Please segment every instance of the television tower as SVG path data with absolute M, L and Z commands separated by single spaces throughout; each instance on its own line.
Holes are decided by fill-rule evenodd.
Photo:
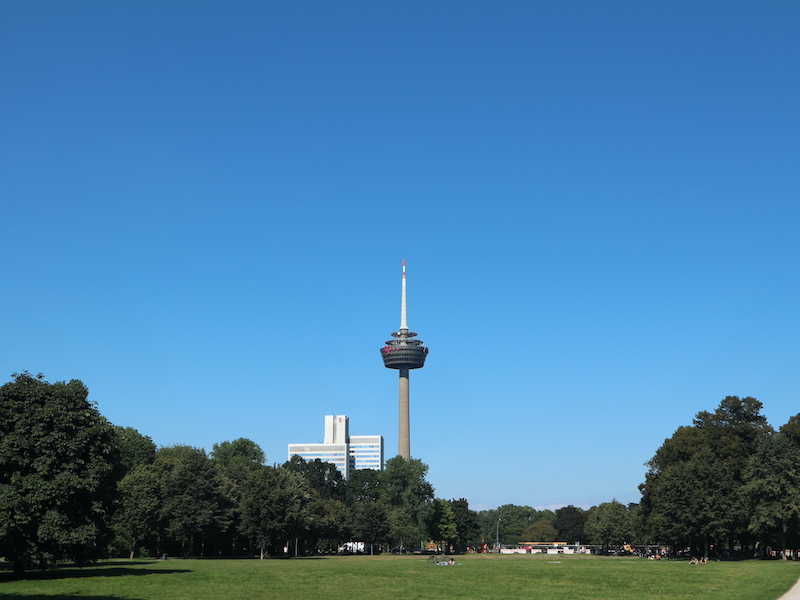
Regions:
M 403 259 L 402 268 L 401 301 L 401 317 L 399 331 L 391 333 L 392 337 L 380 350 L 385 367 L 399 370 L 399 421 L 398 454 L 407 460 L 411 459 L 410 448 L 409 386 L 409 370 L 423 367 L 428 353 L 428 349 L 421 340 L 414 339 L 418 333 L 409 331 L 407 323 L 406 276 L 406 261 Z

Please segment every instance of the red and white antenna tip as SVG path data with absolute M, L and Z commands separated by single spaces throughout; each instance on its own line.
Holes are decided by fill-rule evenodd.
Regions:
M 402 263 L 402 267 L 403 267 L 402 271 L 402 275 L 405 279 L 406 273 L 406 260 L 404 259 Z

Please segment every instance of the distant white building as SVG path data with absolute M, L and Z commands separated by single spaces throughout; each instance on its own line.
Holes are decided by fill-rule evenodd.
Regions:
M 377 435 L 366 435 L 353 436 L 349 435 L 349 418 L 344 415 L 325 415 L 324 443 L 294 443 L 288 445 L 288 458 L 296 455 L 308 461 L 317 459 L 334 464 L 346 480 L 349 480 L 351 471 L 357 469 L 365 469 L 382 470 L 384 459 L 384 445 L 383 436 Z

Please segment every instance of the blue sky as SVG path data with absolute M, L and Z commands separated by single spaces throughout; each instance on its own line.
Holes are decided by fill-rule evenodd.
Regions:
M 411 374 L 411 454 L 429 465 L 429 479 L 440 498 L 466 497 L 476 510 L 510 503 L 540 507 L 638 501 L 646 462 L 673 431 L 728 395 L 756 396 L 775 428 L 799 412 L 798 232 L 800 4 L 789 2 L 138 2 L 134 3 L 7 1 L 0 5 L 0 236 L 4 283 L 0 303 L 0 373 L 43 372 L 49 381 L 81 379 L 112 423 L 136 428 L 160 445 L 189 444 L 211 449 L 213 443 L 247 436 L 262 446 L 269 464 L 284 462 L 288 442 L 321 442 L 324 414 L 347 414 L 354 434 L 384 434 L 388 458 L 397 450 L 397 373 L 383 368 L 378 350 L 399 325 L 401 261 L 408 260 L 409 325 L 431 349 L 425 369 Z

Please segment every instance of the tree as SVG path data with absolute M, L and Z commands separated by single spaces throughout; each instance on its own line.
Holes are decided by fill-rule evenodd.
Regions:
M 20 577 L 29 566 L 47 564 L 66 556 L 81 564 L 100 557 L 111 534 L 109 523 L 118 480 L 121 472 L 119 452 L 113 428 L 89 400 L 87 387 L 80 381 L 49 383 L 40 375 L 35 377 L 25 372 L 12 375 L 13 380 L 0 388 L 0 527 L 0 554 L 13 560 L 15 574 Z
M 211 463 L 215 467 L 220 480 L 221 491 L 228 501 L 227 506 L 227 518 L 231 521 L 226 533 L 227 542 L 226 546 L 230 548 L 231 555 L 236 556 L 241 550 L 241 503 L 246 483 L 250 476 L 264 464 L 265 454 L 259 445 L 246 438 L 239 438 L 233 441 L 226 441 L 218 444 L 214 443 L 211 455 Z
M 262 449 L 258 444 L 247 438 L 238 438 L 233 441 L 225 441 L 221 443 L 214 443 L 212 448 L 211 459 L 213 463 L 222 467 L 230 473 L 240 470 L 244 473 L 243 478 L 246 478 L 255 467 L 264 463 L 266 457 Z
M 325 462 L 317 458 L 309 462 L 299 456 L 295 455 L 281 467 L 303 476 L 312 488 L 318 492 L 322 498 L 344 499 L 345 491 L 345 483 L 341 472 L 333 463 Z
M 756 452 L 749 460 L 746 475 L 746 482 L 742 489 L 742 493 L 749 508 L 750 519 L 749 530 L 760 539 L 782 549 L 782 557 L 786 558 L 787 538 L 792 537 L 796 538 L 800 528 L 800 448 L 787 436 L 781 435 L 765 436 L 760 442 Z
M 241 510 L 242 526 L 245 534 L 253 540 L 260 552 L 260 558 L 263 559 L 279 533 L 278 513 L 280 508 L 279 504 L 278 481 L 278 469 L 265 466 L 253 472 L 245 487 L 241 503 Z
M 314 548 L 338 548 L 338 541 L 351 538 L 351 523 L 350 512 L 342 501 L 331 498 L 324 498 L 315 492 L 314 497 L 310 505 L 311 517 L 311 527 L 309 541 L 314 543 Z
M 294 554 L 299 555 L 299 545 L 312 537 L 311 532 L 314 522 L 311 508 L 319 496 L 301 475 L 284 469 L 279 469 L 279 499 L 280 505 L 279 520 L 284 538 L 289 546 L 294 542 Z
M 351 524 L 350 526 L 353 538 L 370 544 L 383 542 L 387 540 L 390 532 L 388 513 L 386 506 L 378 500 L 368 499 L 363 499 L 351 507 Z
M 155 458 L 156 450 L 156 445 L 150 437 L 142 434 L 132 427 L 126 427 L 114 426 L 114 430 L 118 446 L 120 451 L 121 461 L 125 473 L 140 465 L 152 464 Z
M 479 515 L 481 526 L 481 539 L 488 540 L 495 540 L 498 536 L 500 544 L 516 544 L 525 538 L 524 533 L 530 526 L 539 521 L 554 522 L 555 514 L 549 510 L 540 511 L 528 506 L 522 506 L 510 504 L 500 506 L 497 510 L 482 511 Z
M 448 551 L 449 547 L 455 543 L 458 538 L 458 531 L 454 512 L 449 502 L 445 500 L 436 498 L 433 503 L 433 511 L 430 531 L 433 539 L 439 542 L 443 551 Z
M 729 396 L 721 401 L 719 407 L 712 413 L 704 411 L 697 414 L 691 427 L 680 427 L 671 438 L 667 439 L 648 463 L 649 469 L 644 482 L 640 487 L 642 494 L 641 514 L 643 527 L 651 541 L 668 541 L 681 545 L 691 545 L 705 553 L 712 542 L 732 546 L 737 539 L 743 544 L 749 543 L 751 536 L 748 530 L 749 518 L 740 489 L 744 482 L 744 473 L 748 459 L 755 451 L 759 440 L 773 430 L 760 413 L 761 403 L 753 397 L 742 398 Z
M 397 456 L 387 461 L 385 470 L 380 475 L 378 490 L 379 498 L 387 506 L 389 513 L 390 541 L 402 544 L 419 543 L 430 538 L 428 523 L 430 523 L 433 507 L 434 489 L 425 479 L 428 467 L 418 459 L 407 459 Z
M 174 446 L 160 449 L 153 464 L 153 470 L 159 482 L 159 493 L 162 500 L 159 513 L 165 532 L 181 544 L 181 555 L 193 556 L 196 537 L 201 543 L 201 556 L 208 536 L 225 530 L 229 523 L 227 499 L 220 493 L 220 483 L 217 473 L 203 449 L 186 446 Z
M 345 482 L 344 488 L 345 490 L 344 496 L 346 504 L 352 507 L 363 501 L 376 501 L 380 499 L 381 479 L 382 472 L 370 469 L 358 469 L 351 472 L 349 481 Z
M 664 516 L 666 534 L 672 539 L 681 540 L 700 549 L 700 554 L 707 555 L 709 544 L 715 541 L 723 541 L 738 534 L 738 523 L 744 519 L 740 512 L 742 507 L 737 496 L 734 472 L 729 464 L 717 458 L 698 454 L 668 470 L 654 488 L 656 495 L 652 505 Z
M 314 515 L 313 506 L 319 497 L 300 474 L 281 468 L 262 467 L 253 473 L 246 486 L 242 502 L 242 524 L 247 535 L 255 542 L 261 553 L 261 559 L 273 548 L 283 545 L 288 546 L 294 541 L 296 555 L 300 542 L 308 539 L 312 528 Z
M 553 523 L 559 539 L 568 543 L 577 543 L 585 539 L 584 530 L 587 516 L 585 511 L 572 505 L 568 505 L 555 511 L 555 519 Z
M 800 414 L 791 416 L 785 425 L 780 427 L 780 434 L 791 440 L 796 445 L 800 448 Z
M 533 541 L 552 542 L 557 540 L 558 535 L 556 529 L 552 523 L 544 520 L 540 520 L 533 523 L 524 530 L 522 536 L 525 541 Z
M 457 551 L 465 551 L 467 547 L 478 542 L 480 538 L 478 516 L 477 512 L 470 509 L 467 499 L 463 498 L 456 500 L 450 500 L 450 505 L 453 512 L 457 530 Z
M 120 500 L 119 508 L 116 517 L 116 522 L 127 534 L 130 540 L 130 559 L 134 558 L 139 543 L 157 530 L 161 500 L 159 483 L 155 472 L 151 465 L 143 464 L 128 472 L 119 484 Z
M 627 508 L 620 502 L 613 500 L 607 503 L 602 503 L 590 510 L 586 524 L 586 531 L 591 543 L 605 545 L 607 549 L 610 545 L 622 545 L 631 540 L 632 532 Z

